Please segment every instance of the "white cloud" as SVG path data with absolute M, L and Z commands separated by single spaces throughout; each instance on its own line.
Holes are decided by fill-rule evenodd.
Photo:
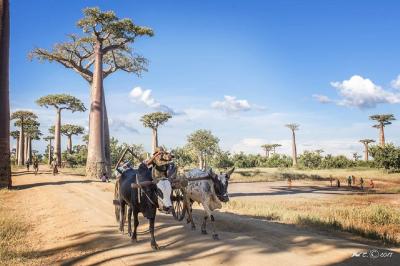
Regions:
M 179 114 L 176 112 L 171 108 L 167 106 L 162 104 L 158 101 L 152 96 L 152 92 L 150 89 L 144 90 L 140 87 L 136 87 L 131 90 L 129 94 L 129 98 L 134 102 L 140 102 L 147 106 L 147 107 L 160 111 L 167 112 L 173 114 Z
M 332 101 L 330 98 L 324 95 L 313 94 L 315 95 L 311 96 L 316 99 L 319 102 L 324 104 L 329 103 L 333 102 Z
M 248 111 L 254 108 L 255 109 L 263 109 L 263 107 L 252 105 L 246 100 L 242 99 L 242 100 L 238 99 L 237 100 L 235 96 L 231 96 L 225 95 L 223 101 L 215 101 L 210 105 L 214 108 L 223 110 L 227 112 L 233 112 Z
M 391 82 L 391 86 L 396 89 L 400 89 L 400 75 L 398 75 L 395 80 L 392 80 Z
M 387 91 L 383 89 L 379 86 L 373 83 L 370 79 L 364 78 L 358 75 L 353 75 L 349 80 L 345 80 L 341 82 L 331 82 L 331 86 L 337 89 L 341 99 L 335 102 L 339 105 L 343 106 L 363 108 L 374 108 L 378 104 L 382 104 L 386 103 L 393 104 L 400 103 L 400 94 Z

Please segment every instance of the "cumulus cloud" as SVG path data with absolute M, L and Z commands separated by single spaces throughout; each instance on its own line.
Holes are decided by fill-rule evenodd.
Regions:
M 145 90 L 140 87 L 136 87 L 131 90 L 129 94 L 129 98 L 134 102 L 139 102 L 145 105 L 150 108 L 155 109 L 155 110 L 165 112 L 175 115 L 179 113 L 176 112 L 171 108 L 167 106 L 162 104 L 158 101 L 152 96 L 152 91 L 149 89 Z
M 316 99 L 319 102 L 324 104 L 329 103 L 333 102 L 332 101 L 330 98 L 324 95 L 313 94 L 315 95 L 311 96 Z
M 247 100 L 243 99 L 238 99 L 234 96 L 225 95 L 223 101 L 215 101 L 210 105 L 214 108 L 223 110 L 227 112 L 233 112 L 248 111 L 252 109 L 264 109 L 263 107 L 254 105 L 251 105 Z
M 400 89 L 400 75 L 399 75 L 395 78 L 397 79 L 392 80 L 391 83 L 392 88 L 399 89 Z
M 358 75 L 353 75 L 350 79 L 339 82 L 330 82 L 331 86 L 337 90 L 340 97 L 340 99 L 336 100 L 332 100 L 327 97 L 323 95 L 314 95 L 313 97 L 319 101 L 323 103 L 334 102 L 340 106 L 355 107 L 363 109 L 368 108 L 373 108 L 380 104 L 395 104 L 400 103 L 400 94 L 398 93 L 383 89 L 382 87 L 376 84 L 369 79 Z M 396 86 L 397 79 L 396 81 L 392 81 L 392 86 Z M 400 79 L 399 84 L 400 86 Z
M 112 119 L 109 119 L 109 124 L 112 129 L 116 131 L 124 130 L 133 133 L 139 133 L 137 129 L 136 128 L 132 126 L 131 122 L 124 120 L 116 118 Z

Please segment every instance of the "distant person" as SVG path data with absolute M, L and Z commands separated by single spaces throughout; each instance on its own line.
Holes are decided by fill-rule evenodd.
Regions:
M 372 179 L 370 181 L 370 188 L 373 189 L 374 189 L 374 183 Z
M 360 181 L 360 189 L 363 190 L 364 182 L 363 178 L 361 176 Z
M 102 178 L 101 176 L 101 181 L 104 182 L 110 182 L 108 177 L 107 177 L 106 173 L 103 173 Z
M 332 188 L 333 184 L 333 178 L 331 174 L 330 176 L 330 185 Z
M 28 172 L 30 169 L 30 164 L 29 160 L 26 160 L 25 164 L 26 166 Z
M 356 184 L 356 177 L 352 175 L 352 181 L 354 187 Z
M 33 162 L 33 166 L 35 174 L 36 175 L 37 175 L 39 168 L 39 162 L 37 158 L 35 158 Z
M 340 180 L 338 178 L 336 182 L 337 183 L 337 187 L 340 188 Z
M 57 160 L 56 158 L 54 159 L 53 160 L 51 164 L 53 176 L 56 176 L 54 175 L 58 174 L 58 169 Z
M 352 181 L 352 176 L 348 176 L 348 181 L 347 179 L 348 187 L 351 187 Z

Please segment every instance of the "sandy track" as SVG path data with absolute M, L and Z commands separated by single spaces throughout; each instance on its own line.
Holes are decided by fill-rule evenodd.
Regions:
M 193 231 L 183 222 L 177 222 L 169 215 L 157 215 L 156 238 L 162 250 L 155 252 L 150 249 L 147 220 L 140 218 L 139 243 L 132 243 L 127 235 L 121 235 L 117 229 L 112 202 L 113 184 L 85 180 L 78 176 L 53 176 L 46 174 L 35 176 L 31 174 L 19 174 L 12 179 L 17 191 L 12 203 L 30 219 L 34 226 L 32 234 L 39 243 L 35 250 L 35 255 L 42 260 L 42 264 L 77 265 L 163 265 L 169 264 L 184 265 L 214 265 L 218 264 L 243 265 L 400 265 L 400 256 L 396 251 L 391 259 L 351 258 L 352 253 L 378 249 L 353 242 L 297 228 L 293 226 L 269 222 L 231 214 L 215 214 L 221 240 L 217 241 L 212 240 L 210 235 L 201 235 L 199 230 Z M 200 219 L 198 210 L 196 214 L 198 229 Z

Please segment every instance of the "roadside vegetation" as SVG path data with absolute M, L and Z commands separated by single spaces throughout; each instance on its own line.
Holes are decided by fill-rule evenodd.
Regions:
M 274 221 L 325 230 L 342 231 L 347 232 L 370 239 L 378 240 L 386 245 L 400 245 L 400 206 L 395 206 L 379 202 L 379 196 L 367 196 L 363 197 L 355 196 L 342 196 L 331 199 L 309 199 L 299 198 L 295 200 L 282 199 L 233 199 L 223 207 L 223 211 Z
M 29 237 L 29 224 L 16 211 L 4 205 L 12 195 L 13 191 L 0 190 L 0 265 L 22 265 L 28 263 L 31 265 L 35 263 L 32 259 L 32 248 L 27 240 Z

